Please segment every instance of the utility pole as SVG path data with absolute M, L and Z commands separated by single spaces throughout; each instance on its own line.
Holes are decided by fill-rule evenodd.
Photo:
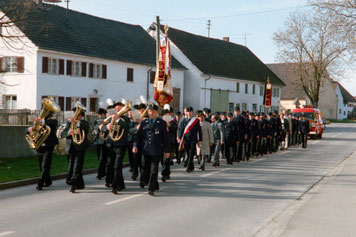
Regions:
M 210 38 L 210 34 L 211 24 L 211 20 L 208 20 L 207 23 L 208 34 L 208 38 Z

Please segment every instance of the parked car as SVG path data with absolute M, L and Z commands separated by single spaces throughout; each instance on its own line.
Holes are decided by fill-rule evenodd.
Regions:
M 323 123 L 321 113 L 319 109 L 315 109 L 314 107 L 310 106 L 303 108 L 298 108 L 291 111 L 292 114 L 296 116 L 300 116 L 303 112 L 306 117 L 306 118 L 309 122 L 310 127 L 310 131 L 308 135 L 310 135 L 311 138 L 322 138 L 323 130 Z

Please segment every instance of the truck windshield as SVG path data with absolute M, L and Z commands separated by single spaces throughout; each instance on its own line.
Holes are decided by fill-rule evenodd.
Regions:
M 315 118 L 314 117 L 314 113 L 308 112 L 304 112 L 304 114 L 306 117 L 306 119 L 310 120 L 314 120 Z M 299 116 L 300 118 L 301 114 L 302 113 L 294 113 L 293 112 L 294 116 Z

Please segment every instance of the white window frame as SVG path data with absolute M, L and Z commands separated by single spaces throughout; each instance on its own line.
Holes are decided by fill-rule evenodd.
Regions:
M 2 64 L 1 66 L 4 72 L 17 72 L 17 57 L 15 56 L 6 56 L 8 57 L 3 57 L 2 60 Z
M 247 109 L 247 103 L 243 103 L 241 104 L 242 108 L 241 107 L 242 111 L 246 111 Z
M 260 86 L 260 96 L 263 96 L 264 92 L 264 87 L 262 86 Z
M 82 73 L 82 62 L 78 61 L 72 61 L 72 75 L 70 76 L 81 77 Z
M 3 95 L 3 108 L 6 109 L 17 109 L 17 95 L 12 94 L 10 95 Z
M 59 59 L 57 58 L 48 58 L 48 72 L 49 74 L 58 75 L 59 73 Z
M 252 104 L 252 111 L 256 113 L 257 111 L 257 104 Z
M 101 64 L 93 64 L 93 78 L 102 79 L 102 75 L 103 65 Z

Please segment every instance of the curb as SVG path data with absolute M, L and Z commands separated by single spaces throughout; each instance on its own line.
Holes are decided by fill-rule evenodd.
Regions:
M 21 180 L 8 182 L 4 183 L 0 183 L 0 190 L 8 189 L 17 187 L 29 185 L 33 184 L 37 184 L 40 178 L 41 177 L 37 177 L 28 179 Z M 52 180 L 57 180 L 66 178 L 67 174 L 68 173 L 62 173 L 54 175 L 51 176 Z M 83 170 L 83 175 L 92 174 L 97 172 L 97 168 L 93 168 L 89 169 Z M 129 163 L 124 163 L 123 166 L 123 168 L 129 167 Z

